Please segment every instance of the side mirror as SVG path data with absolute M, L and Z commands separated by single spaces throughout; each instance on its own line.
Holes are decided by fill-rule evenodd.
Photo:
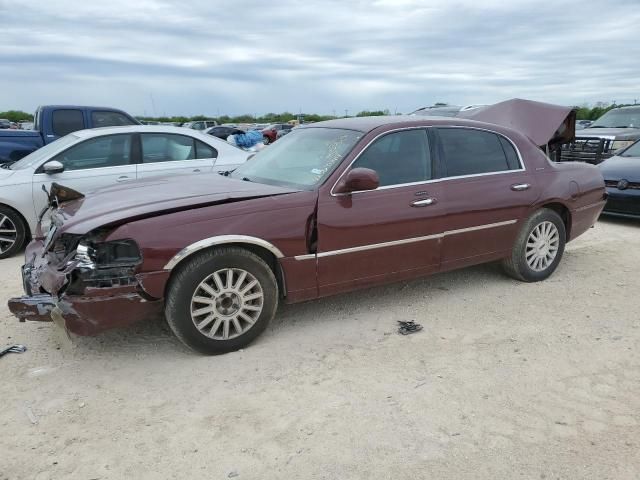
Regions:
M 335 192 L 338 193 L 348 193 L 362 191 L 374 190 L 378 188 L 380 183 L 379 181 L 379 177 L 376 171 L 366 168 L 354 168 L 347 173 L 341 180 L 336 187 Z
M 51 175 L 52 174 L 62 173 L 63 172 L 65 168 L 63 164 L 62 163 L 58 161 L 53 160 L 48 162 L 43 165 L 43 171 L 47 174 Z

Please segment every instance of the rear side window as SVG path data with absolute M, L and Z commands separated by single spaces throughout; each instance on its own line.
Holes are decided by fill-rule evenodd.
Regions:
M 141 134 L 142 159 L 143 163 L 152 163 L 161 162 L 190 160 L 195 158 L 195 148 L 194 139 L 188 136 L 173 134 L 157 134 Z
M 514 170 L 519 168 L 518 156 L 509 141 L 494 133 L 478 130 L 462 128 L 439 128 L 438 130 L 444 153 L 447 176 L 452 177 Z
M 83 113 L 79 110 L 55 110 L 52 114 L 52 127 L 53 133 L 57 136 L 63 136 L 76 131 L 84 129 Z
M 217 151 L 212 147 L 198 140 L 195 140 L 196 148 L 196 158 L 199 159 L 217 158 Z
M 91 115 L 92 119 L 92 123 L 94 127 L 122 126 L 131 125 L 135 124 L 131 119 L 121 113 L 117 112 L 103 111 L 94 111 Z
M 385 135 L 377 140 L 368 147 L 353 165 L 353 168 L 359 167 L 372 169 L 377 172 L 380 180 L 380 186 L 386 186 L 425 181 L 431 179 L 431 160 L 426 131 L 421 129 L 396 132 Z
M 72 147 L 56 156 L 53 160 L 61 162 L 65 167 L 65 171 L 122 166 L 130 164 L 131 135 L 127 134 L 113 135 L 89 139 L 79 144 Z

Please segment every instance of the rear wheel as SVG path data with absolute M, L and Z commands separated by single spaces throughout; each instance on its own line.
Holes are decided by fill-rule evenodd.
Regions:
M 25 222 L 17 212 L 7 207 L 0 206 L 0 259 L 11 257 L 17 253 L 24 246 L 27 235 L 27 228 Z
M 189 347 L 204 354 L 220 354 L 236 350 L 249 344 L 263 332 L 275 314 L 278 302 L 278 286 L 272 270 L 259 256 L 240 248 L 229 247 L 207 251 L 195 256 L 179 266 L 170 283 L 166 299 L 165 314 L 169 325 L 178 338 Z
M 264 145 L 268 145 L 270 142 L 270 140 L 268 136 L 263 136 L 263 143 Z
M 534 282 L 546 279 L 554 272 L 562 258 L 566 241 L 566 230 L 563 220 L 555 211 L 545 208 L 536 212 L 529 217 L 522 227 L 519 233 L 510 256 L 503 261 L 503 266 L 507 274 L 521 281 Z

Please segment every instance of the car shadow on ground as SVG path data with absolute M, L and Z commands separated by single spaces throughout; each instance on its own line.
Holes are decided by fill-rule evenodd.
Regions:
M 443 296 L 450 296 L 454 300 L 471 285 L 508 284 L 516 282 L 503 273 L 498 263 L 491 263 L 403 282 L 399 282 L 291 305 L 281 305 L 274 319 L 265 332 L 252 345 L 278 342 L 278 336 L 292 326 L 303 328 L 321 321 L 326 328 L 343 328 L 345 320 L 367 311 L 383 311 L 391 306 L 401 307 L 423 302 L 438 300 Z M 62 344 L 65 349 L 80 354 L 100 353 L 126 355 L 130 353 L 135 355 L 172 352 L 178 355 L 197 355 L 177 340 L 163 318 L 156 321 L 142 322 L 123 328 L 108 331 L 94 337 L 72 336 L 71 340 L 66 338 L 63 332 L 51 323 L 51 335 L 58 345 Z

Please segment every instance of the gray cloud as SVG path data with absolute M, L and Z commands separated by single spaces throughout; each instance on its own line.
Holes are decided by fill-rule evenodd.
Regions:
M 260 113 L 285 110 L 329 113 L 384 108 L 405 112 L 438 101 L 462 104 L 494 102 L 515 96 L 566 104 L 613 100 L 630 101 L 639 96 L 637 81 L 639 76 L 637 29 L 640 19 L 637 0 L 606 2 L 559 0 L 555 2 L 483 0 L 431 1 L 412 0 L 342 1 L 239 1 L 113 0 L 105 2 L 52 1 L 21 4 L 0 0 L 0 17 L 5 41 L 0 44 L 1 108 L 33 109 L 40 103 L 85 103 L 118 106 L 135 114 Z

